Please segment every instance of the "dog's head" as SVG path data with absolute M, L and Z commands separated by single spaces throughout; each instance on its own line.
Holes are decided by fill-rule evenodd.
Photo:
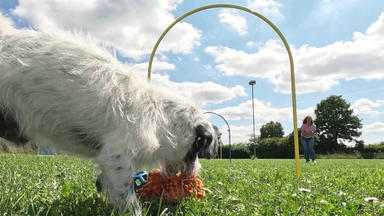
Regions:
M 184 172 L 189 174 L 193 174 L 199 171 L 200 165 L 197 160 L 199 154 L 200 155 L 205 158 L 209 159 L 214 158 L 217 154 L 218 137 L 215 130 L 209 122 L 205 124 L 200 124 L 195 127 L 195 138 L 193 143 L 191 147 L 184 158 Z
M 212 124 L 207 121 L 201 121 L 190 127 L 191 132 L 180 140 L 187 142 L 184 146 L 184 150 L 178 152 L 183 152 L 182 156 L 181 161 L 174 161 L 174 163 L 167 163 L 164 168 L 163 172 L 168 175 L 173 175 L 180 171 L 188 175 L 192 175 L 197 173 L 200 169 L 200 164 L 197 157 L 201 157 L 209 159 L 213 158 L 217 155 L 218 143 L 218 136 L 216 131 L 213 127 Z
M 192 102 L 179 97 L 172 98 L 168 98 L 163 104 L 162 110 L 164 115 L 164 128 L 158 127 L 158 131 L 157 135 L 161 147 L 162 169 L 164 174 L 171 176 L 179 172 L 180 171 L 186 174 L 195 174 L 199 171 L 200 165 L 198 161 L 198 156 L 201 156 L 205 158 L 213 158 L 217 154 L 218 136 L 216 131 L 213 126 L 208 120 L 202 110 Z M 166 97 L 171 97 L 167 95 Z

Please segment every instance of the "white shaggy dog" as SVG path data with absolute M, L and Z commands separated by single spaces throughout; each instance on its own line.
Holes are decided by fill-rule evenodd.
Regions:
M 132 177 L 134 173 L 143 167 L 162 165 L 166 174 L 171 175 L 179 170 L 192 174 L 198 171 L 199 165 L 197 158 L 197 153 L 206 153 L 210 156 L 216 153 L 216 135 L 211 125 L 205 118 L 201 110 L 184 99 L 154 89 L 145 81 L 126 69 L 112 55 L 89 40 L 66 33 L 48 33 L 13 28 L 11 21 L 0 14 L 0 120 L 1 136 L 12 141 L 22 143 L 30 139 L 39 144 L 50 145 L 57 149 L 92 158 L 98 163 L 101 170 L 99 182 L 111 201 L 123 208 L 137 206 Z

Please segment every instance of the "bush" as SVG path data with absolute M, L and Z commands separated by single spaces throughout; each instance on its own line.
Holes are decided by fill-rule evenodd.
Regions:
M 319 159 L 358 159 L 362 158 L 362 155 L 360 153 L 356 152 L 351 154 L 347 153 L 342 153 L 328 154 L 324 154 L 317 155 L 315 156 Z
M 367 159 L 375 159 L 376 157 L 376 152 L 362 152 L 361 154 L 362 158 Z
M 249 158 L 251 157 L 251 153 L 248 146 L 246 144 L 242 143 L 231 144 L 231 152 L 232 158 Z M 223 152 L 223 158 L 229 158 L 229 145 L 224 145 L 222 150 Z
M 256 156 L 259 158 L 294 158 L 294 145 L 292 140 L 288 137 L 285 137 L 281 138 L 267 138 L 259 140 L 258 147 L 257 145 L 256 152 Z
M 384 159 L 384 151 L 382 152 L 376 153 L 375 158 L 378 159 Z
M 369 153 L 369 152 L 373 153 L 373 152 L 375 153 L 384 152 L 384 144 L 383 142 L 379 144 L 375 144 L 365 145 L 364 147 L 361 151 L 365 153 Z

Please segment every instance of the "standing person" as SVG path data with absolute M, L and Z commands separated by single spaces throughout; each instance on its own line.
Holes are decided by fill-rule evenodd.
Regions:
M 303 121 L 303 123 L 301 127 L 301 138 L 302 144 L 304 148 L 304 155 L 307 163 L 310 162 L 310 158 L 311 158 L 313 163 L 316 163 L 315 157 L 314 144 L 314 135 L 316 130 L 316 126 L 313 123 L 311 116 L 306 116 Z

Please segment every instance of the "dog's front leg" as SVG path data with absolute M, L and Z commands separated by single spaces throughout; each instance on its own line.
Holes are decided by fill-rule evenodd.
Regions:
M 96 161 L 99 163 L 102 172 L 98 178 L 102 191 L 106 192 L 108 197 L 110 201 L 116 205 L 121 209 L 128 210 L 135 215 L 141 215 L 141 208 L 139 203 L 137 200 L 134 188 L 133 176 L 135 167 L 133 158 L 129 155 L 113 152 L 103 149 Z

